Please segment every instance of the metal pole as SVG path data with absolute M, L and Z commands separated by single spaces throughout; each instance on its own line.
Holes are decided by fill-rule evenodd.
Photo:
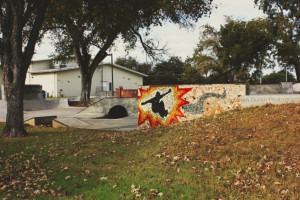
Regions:
M 111 52 L 110 56 L 111 54 L 111 61 L 112 75 L 112 96 L 114 96 L 114 83 L 113 70 L 113 55 Z

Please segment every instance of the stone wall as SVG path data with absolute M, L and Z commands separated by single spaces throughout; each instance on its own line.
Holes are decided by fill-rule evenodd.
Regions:
M 218 84 L 214 85 L 189 85 L 167 86 L 143 86 L 139 88 L 138 105 L 139 116 L 138 123 L 140 127 L 152 127 L 160 125 L 162 126 L 166 126 L 174 122 L 179 122 L 187 120 L 190 120 L 204 116 L 213 115 L 228 110 L 235 109 L 241 107 L 240 100 L 239 102 L 240 97 L 246 95 L 246 85 L 222 84 Z

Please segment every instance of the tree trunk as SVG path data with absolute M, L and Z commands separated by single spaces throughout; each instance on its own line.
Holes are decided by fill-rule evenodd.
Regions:
M 91 84 L 92 78 L 89 73 L 85 73 L 81 72 L 82 77 L 81 80 L 81 92 L 80 103 L 87 106 L 90 102 L 90 98 Z
M 40 37 L 40 31 L 43 23 L 46 10 L 50 0 L 28 1 L 23 1 L 19 0 L 17 1 L 3 1 L 6 3 L 1 2 L 1 11 L 4 7 L 5 12 L 1 13 L 0 47 L 2 51 L 1 56 L 1 64 L 3 68 L 4 80 L 4 86 L 7 103 L 7 109 L 6 124 L 1 136 L 14 138 L 15 137 L 23 137 L 27 135 L 24 126 L 23 103 L 23 91 L 26 77 L 26 73 L 30 64 L 34 51 L 35 45 Z
M 23 103 L 23 97 L 24 79 L 21 74 L 23 73 L 19 71 L 22 70 L 22 66 L 19 64 L 12 67 L 10 66 L 4 66 L 4 80 L 5 92 L 7 104 L 7 109 L 6 124 L 4 129 L 1 136 L 13 138 L 18 137 L 24 137 L 28 135 L 24 127 Z

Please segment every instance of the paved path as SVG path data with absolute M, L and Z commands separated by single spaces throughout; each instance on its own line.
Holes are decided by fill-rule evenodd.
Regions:
M 124 118 L 116 119 L 92 119 L 81 117 L 76 117 L 77 113 L 85 108 L 69 107 L 70 108 L 59 108 L 44 110 L 24 111 L 24 120 L 26 120 L 34 117 L 49 116 L 57 116 L 57 121 L 61 122 L 66 125 L 70 127 L 82 128 L 87 129 L 113 130 L 133 130 L 138 128 L 137 122 L 138 120 L 138 115 L 132 115 Z M 6 109 L 1 108 L 0 113 L 0 122 L 6 122 Z

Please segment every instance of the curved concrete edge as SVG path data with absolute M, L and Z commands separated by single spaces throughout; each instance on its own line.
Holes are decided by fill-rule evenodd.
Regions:
M 45 100 L 44 99 L 45 103 L 46 101 L 47 109 L 58 108 L 67 108 L 69 107 L 68 100 L 67 98 L 63 98 L 61 99 Z
M 94 98 L 99 100 L 97 100 L 92 104 L 78 113 L 77 115 L 83 115 L 83 116 L 87 114 L 94 113 L 99 113 L 99 111 L 95 111 L 94 107 L 100 107 L 96 105 L 99 104 L 100 104 L 101 101 L 107 97 L 102 97 L 98 99 L 99 98 Z M 101 112 L 102 114 L 102 111 Z
M 76 114 L 76 117 L 81 118 L 94 119 L 98 118 L 105 117 L 105 114 L 103 113 L 82 113 L 80 112 Z
M 111 107 L 118 105 L 120 105 L 125 107 L 128 113 L 128 115 L 134 114 L 138 112 L 137 107 L 137 98 L 125 98 L 109 97 L 105 97 L 88 107 L 83 110 L 75 115 L 78 117 L 93 118 L 102 117 L 108 114 L 109 111 Z
M 24 111 L 40 110 L 44 110 L 58 108 L 67 108 L 71 107 L 68 104 L 68 100 L 67 98 L 63 98 L 63 99 L 43 100 L 45 99 L 29 100 L 25 100 L 23 101 L 24 105 Z M 0 115 L 2 115 L 7 109 L 7 104 L 6 100 L 0 100 Z
M 68 103 L 68 99 L 67 98 L 63 98 L 64 99 L 43 100 L 45 99 L 29 100 L 24 100 L 24 109 L 25 111 L 38 110 L 42 110 L 58 108 L 67 108 L 69 107 Z

